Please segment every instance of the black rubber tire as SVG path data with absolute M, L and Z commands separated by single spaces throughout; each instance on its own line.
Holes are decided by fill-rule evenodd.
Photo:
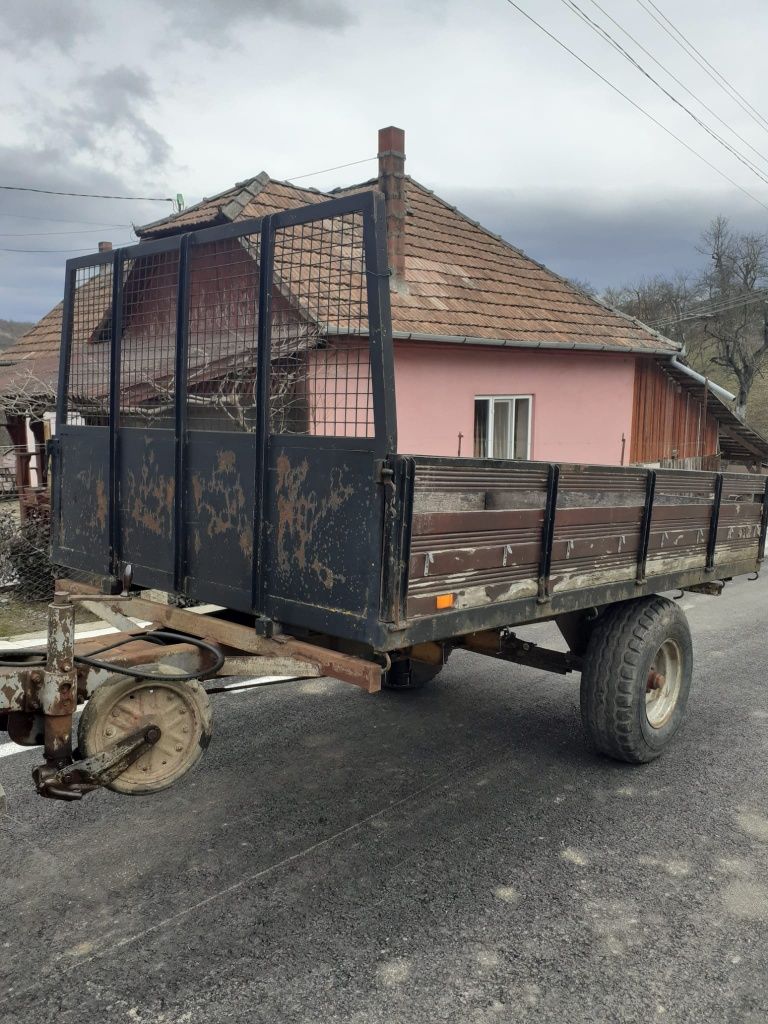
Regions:
M 411 691 L 420 689 L 427 683 L 431 681 L 442 671 L 443 665 L 433 665 L 408 659 L 394 661 L 389 671 L 382 676 L 382 688 L 395 691 Z
M 581 717 L 587 736 L 596 750 L 617 760 L 629 763 L 646 763 L 658 757 L 669 744 L 683 723 L 691 683 L 693 660 L 691 636 L 685 615 L 675 602 L 659 596 L 652 596 L 617 604 L 600 616 L 591 635 L 582 671 L 581 690 Z M 646 714 L 646 692 L 649 673 L 661 645 L 668 639 L 674 640 L 680 652 L 681 677 L 677 700 L 669 719 L 657 729 L 651 725 Z

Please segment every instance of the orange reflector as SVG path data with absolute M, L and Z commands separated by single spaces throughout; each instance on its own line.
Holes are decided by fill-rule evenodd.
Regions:
M 436 609 L 444 609 L 454 607 L 454 594 L 449 593 L 449 594 L 436 595 Z

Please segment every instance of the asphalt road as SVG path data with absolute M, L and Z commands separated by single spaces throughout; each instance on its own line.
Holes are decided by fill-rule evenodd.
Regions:
M 327 1022 L 432 1024 L 436 1022 L 676 1022 L 752 1024 L 768 1022 L 768 681 L 766 677 L 768 581 L 734 583 L 720 599 L 686 596 L 698 656 L 688 722 L 671 750 L 651 766 L 636 768 L 597 758 L 584 747 L 579 721 L 577 676 L 559 677 L 458 653 L 438 680 L 420 693 L 367 696 L 344 684 L 322 679 L 216 698 L 214 742 L 198 768 L 172 790 L 144 799 L 99 792 L 72 806 L 35 797 L 28 774 L 38 755 L 29 751 L 0 759 L 10 812 L 0 828 L 0 1020 L 16 1024 L 128 1022 Z M 541 641 L 552 627 L 536 627 Z

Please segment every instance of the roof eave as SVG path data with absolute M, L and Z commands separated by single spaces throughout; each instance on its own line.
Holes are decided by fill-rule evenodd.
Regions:
M 639 354 L 651 356 L 663 356 L 668 358 L 677 353 L 676 349 L 663 348 L 655 349 L 648 346 L 626 345 L 613 345 L 597 342 L 561 342 L 542 339 L 514 339 L 492 338 L 469 336 L 443 335 L 415 332 L 393 331 L 393 339 L 421 342 L 533 349 L 540 349 L 562 351 L 583 351 L 608 352 L 622 354 Z

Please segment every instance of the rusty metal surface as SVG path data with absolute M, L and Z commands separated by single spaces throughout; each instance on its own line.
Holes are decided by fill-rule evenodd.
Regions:
M 108 786 L 157 743 L 161 738 L 161 731 L 156 725 L 150 725 L 134 732 L 113 745 L 109 749 L 86 758 L 62 765 L 56 769 L 51 764 L 35 770 L 35 776 L 38 792 L 44 797 L 67 801 L 79 800 L 87 793 L 104 786 Z
M 253 437 L 248 434 L 190 431 L 187 452 L 187 485 L 185 550 L 187 569 L 187 592 L 191 596 L 241 610 L 252 608 L 252 570 L 254 550 L 255 458 Z
M 528 463 L 519 464 L 520 487 L 515 487 L 516 464 L 489 461 L 416 458 L 413 533 L 409 556 L 408 617 L 407 637 L 437 638 L 459 629 L 463 614 L 480 623 L 494 605 L 506 605 L 515 622 L 533 593 L 542 546 L 545 474 Z M 561 467 L 551 554 L 551 589 L 563 611 L 578 607 L 584 594 L 602 593 L 600 604 L 641 594 L 642 586 L 633 587 L 639 558 L 647 472 L 633 468 L 574 466 Z M 715 473 L 659 470 L 649 533 L 646 569 L 651 592 L 664 584 L 678 586 L 676 574 L 690 586 L 706 579 L 707 555 L 716 479 Z M 758 560 L 765 476 L 726 474 L 723 483 L 723 495 L 715 542 L 715 572 L 725 576 L 753 569 Z M 414 629 L 417 620 L 429 616 L 444 617 L 451 625 Z M 438 613 L 436 595 L 452 594 L 453 605 Z
M 167 587 L 172 580 L 173 566 L 173 517 L 176 488 L 174 469 L 174 440 L 172 431 L 154 428 L 139 429 L 127 428 L 120 431 L 119 438 L 120 461 L 120 492 L 119 515 L 122 559 L 134 566 L 136 584 L 147 586 Z
M 7 731 L 10 740 L 22 746 L 37 746 L 42 745 L 44 738 L 44 724 L 42 715 L 29 711 L 17 711 L 9 714 L 7 721 Z
M 321 673 L 352 683 L 370 692 L 380 689 L 381 664 L 369 659 L 335 651 L 321 645 L 298 640 L 286 634 L 276 634 L 272 639 L 259 636 L 252 627 L 209 615 L 203 615 L 137 597 L 128 598 L 116 596 L 102 607 L 111 607 L 123 614 L 130 609 L 133 614 L 177 631 L 218 643 L 227 651 L 281 659 L 289 659 L 307 663 L 310 676 L 319 668 Z M 151 647 L 147 642 L 138 639 L 129 645 L 118 649 L 113 657 L 138 658 L 146 662 L 147 657 L 158 656 L 172 660 L 174 648 Z M 64 580 L 58 582 L 62 589 L 74 592 L 84 586 L 73 581 Z M 87 654 L 90 646 L 99 646 L 100 640 L 84 641 L 77 650 Z M 186 665 L 184 645 L 178 644 L 179 665 Z
M 224 665 L 221 670 L 217 673 L 217 677 L 237 676 L 241 677 L 256 678 L 267 676 L 294 676 L 299 678 L 320 676 L 324 673 L 318 663 L 293 657 L 261 655 L 257 656 L 245 655 L 234 655 L 226 658 Z
M 381 534 L 383 519 L 383 490 L 376 478 L 376 462 L 369 451 L 341 451 L 337 448 L 297 444 L 288 445 L 275 441 L 270 450 L 267 499 L 271 525 L 266 542 L 267 613 L 281 621 L 309 626 L 319 609 L 367 621 L 377 621 L 381 576 Z
M 84 569 L 100 574 L 107 573 L 109 566 L 109 549 L 107 516 L 108 446 L 108 431 L 106 427 L 60 425 L 57 438 L 54 471 L 55 482 L 52 529 L 52 551 L 54 560 L 73 568 Z

